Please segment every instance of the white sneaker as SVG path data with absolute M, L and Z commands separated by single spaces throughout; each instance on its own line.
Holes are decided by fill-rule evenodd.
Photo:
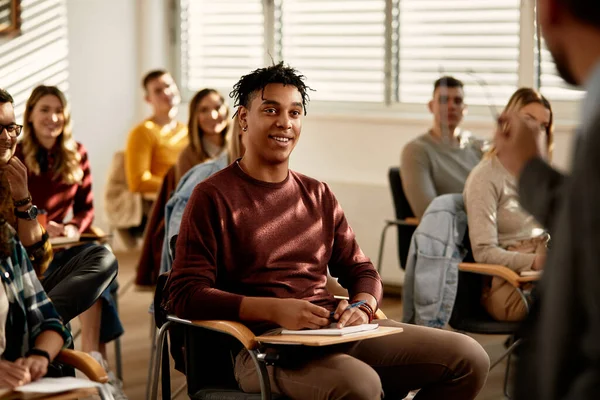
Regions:
M 123 390 L 123 384 L 108 367 L 108 362 L 102 356 L 99 352 L 91 351 L 93 352 L 88 353 L 104 368 L 107 373 L 109 380 L 104 386 L 111 395 L 114 400 L 128 400 L 128 399 Z

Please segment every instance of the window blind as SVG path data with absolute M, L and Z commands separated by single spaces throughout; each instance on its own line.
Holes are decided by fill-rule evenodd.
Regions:
M 17 121 L 21 121 L 22 116 L 26 102 L 33 88 L 39 84 L 54 85 L 66 92 L 68 91 L 68 49 L 66 7 L 66 0 L 47 0 L 43 1 L 23 0 L 21 4 L 21 34 L 4 42 L 0 41 L 0 86 L 9 92 L 14 98 Z
M 264 65 L 265 39 L 264 18 L 262 0 L 182 0 L 180 4 L 181 42 L 180 40 L 182 84 L 186 90 L 194 92 L 203 88 L 210 87 L 224 91 L 225 97 L 241 76 Z
M 478 81 L 486 85 L 494 104 L 503 105 L 518 86 L 519 76 L 520 0 L 399 0 L 399 7 L 397 15 L 398 65 L 395 78 L 398 101 L 408 103 L 424 103 L 430 100 L 434 81 L 442 75 L 451 75 L 465 82 L 465 102 L 472 105 L 484 105 L 488 102 L 484 90 Z
M 280 49 L 282 59 L 307 77 L 307 83 L 316 91 L 310 93 L 311 99 L 332 101 L 384 102 L 385 93 L 385 0 L 284 0 L 278 2 L 276 17 L 277 24 L 276 29 L 278 36 L 276 40 Z

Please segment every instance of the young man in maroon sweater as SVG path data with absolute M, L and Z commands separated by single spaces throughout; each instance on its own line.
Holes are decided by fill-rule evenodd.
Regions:
M 177 253 L 168 287 L 171 310 L 180 317 L 194 319 L 221 319 L 243 321 L 257 334 L 279 327 L 291 329 L 316 328 L 328 325 L 330 312 L 334 311 L 339 327 L 368 323 L 382 298 L 381 280 L 368 257 L 363 254 L 338 202 L 326 184 L 289 170 L 289 157 L 299 139 L 308 99 L 304 77 L 282 63 L 270 67 L 259 69 L 241 78 L 232 93 L 236 101 L 245 153 L 242 158 L 196 187 L 185 210 L 177 243 Z M 473 399 L 484 385 L 489 367 L 489 358 L 480 345 L 466 335 L 383 320 L 379 324 L 404 327 L 404 333 L 319 349 L 319 355 L 304 350 L 293 368 L 275 367 L 270 370 L 273 391 L 295 399 L 380 398 L 384 391 L 387 398 L 403 398 L 409 390 L 420 389 L 416 399 Z M 235 359 L 235 374 L 242 391 L 260 392 L 253 363 L 247 352 L 241 351 Z M 348 301 L 339 302 L 326 290 L 327 268 L 350 293 L 351 302 L 366 301 L 364 306 L 347 309 Z

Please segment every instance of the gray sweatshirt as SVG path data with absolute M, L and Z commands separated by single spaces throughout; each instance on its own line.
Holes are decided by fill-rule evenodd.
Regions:
M 439 141 L 430 134 L 426 133 L 406 145 L 402 151 L 400 171 L 404 191 L 411 207 L 416 217 L 420 218 L 434 198 L 443 194 L 462 193 L 466 179 L 472 169 L 478 164 L 481 159 L 485 142 L 474 138 L 467 132 L 463 132 L 459 138 L 460 144 L 456 146 Z

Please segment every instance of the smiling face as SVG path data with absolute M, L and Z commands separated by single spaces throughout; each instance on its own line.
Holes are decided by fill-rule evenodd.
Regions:
M 33 127 L 33 132 L 40 143 L 54 143 L 58 137 L 62 134 L 65 124 L 65 117 L 64 106 L 58 97 L 50 94 L 41 97 L 32 108 L 28 123 Z
M 240 122 L 242 129 L 248 128 L 242 133 L 245 137 L 246 155 L 267 165 L 273 165 L 287 163 L 290 155 L 299 140 L 304 112 L 301 94 L 295 86 L 278 84 L 268 84 L 263 91 L 257 91 L 253 94 L 249 107 L 240 106 L 239 111 Z
M 197 107 L 196 112 L 198 125 L 203 134 L 208 136 L 215 135 L 220 135 L 227 126 L 228 120 L 227 121 L 228 110 L 227 106 L 219 94 L 214 92 L 212 92 L 203 97 Z
M 9 135 L 6 129 L 2 129 L 0 132 L 0 165 L 6 164 L 14 154 L 17 142 L 17 138 Z M 0 103 L 0 125 L 6 126 L 16 124 L 14 109 L 11 102 Z

